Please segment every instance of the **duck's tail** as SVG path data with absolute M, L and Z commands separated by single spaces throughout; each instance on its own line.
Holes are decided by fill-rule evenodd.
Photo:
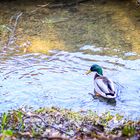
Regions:
M 110 92 L 112 93 L 105 93 L 107 97 L 109 94 L 110 96 L 114 96 L 115 94 L 115 92 Z

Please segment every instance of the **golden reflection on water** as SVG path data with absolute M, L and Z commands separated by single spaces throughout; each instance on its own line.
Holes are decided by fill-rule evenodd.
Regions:
M 60 50 L 64 50 L 64 46 L 65 46 L 63 41 L 60 40 L 56 38 L 55 40 L 50 40 L 44 39 L 37 37 L 33 37 L 28 40 L 31 42 L 31 43 L 29 47 L 27 49 L 28 53 L 29 52 L 39 53 L 37 52 L 46 54 L 50 51 L 49 50 L 57 49 Z
M 140 54 L 140 37 L 139 39 L 140 33 L 140 22 L 137 20 L 140 20 L 140 7 L 138 10 L 134 5 L 134 7 L 132 6 L 130 10 L 129 7 L 130 8 L 129 3 L 128 8 L 124 7 L 124 8 L 118 6 L 120 5 L 117 5 L 115 9 L 117 10 L 117 13 L 113 16 L 113 20 L 114 20 L 118 21 L 115 23 L 118 24 L 118 25 L 123 32 L 124 30 L 124 36 L 123 36 L 127 43 L 130 44 L 131 44 L 130 50 L 129 51 L 135 52 L 139 54 Z M 138 19 L 135 17 L 139 17 Z
M 121 58 L 125 54 L 121 52 L 135 52 L 140 54 L 140 25 L 139 27 L 140 21 L 140 8 L 136 7 L 135 3 L 131 1 L 109 1 L 105 4 L 94 3 L 90 2 L 81 4 L 74 10 L 70 7 L 69 8 L 55 9 L 51 9 L 43 8 L 32 14 L 30 13 L 36 8 L 35 4 L 19 5 L 18 10 L 24 9 L 25 11 L 24 15 L 21 20 L 19 29 L 21 29 L 24 39 L 18 44 L 21 45 L 28 39 L 31 43 L 27 50 L 29 52 L 37 52 L 46 53 L 50 50 L 55 49 L 62 50 L 75 51 L 79 51 L 79 47 L 86 45 L 94 45 L 97 47 L 101 47 L 103 51 L 98 54 L 105 55 L 116 55 L 116 52 Z M 8 3 L 0 10 L 6 13 L 0 13 L 1 17 L 0 24 L 5 21 L 16 12 L 17 5 L 10 3 L 9 6 L 14 8 L 12 10 L 8 7 Z M 111 50 L 119 50 L 115 52 Z

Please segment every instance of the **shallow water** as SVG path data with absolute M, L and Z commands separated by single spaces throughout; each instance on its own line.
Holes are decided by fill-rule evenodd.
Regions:
M 41 11 L 32 16 L 28 25 L 28 15 L 24 17 L 20 30 L 25 30 L 24 35 L 28 34 L 31 38 L 32 45 L 27 53 L 23 53 L 19 50 L 11 47 L 6 53 L 0 51 L 0 113 L 10 109 L 14 109 L 25 106 L 32 107 L 36 109 L 40 107 L 53 106 L 68 108 L 75 110 L 85 110 L 90 109 L 99 113 L 109 111 L 112 113 L 119 113 L 126 116 L 128 118 L 135 119 L 140 118 L 140 85 L 139 87 L 140 79 L 140 53 L 139 49 L 140 43 L 139 37 L 140 33 L 139 26 L 139 21 L 136 22 L 140 17 L 139 13 L 128 3 L 124 8 L 124 3 L 115 3 L 103 5 L 84 4 L 80 6 L 77 12 L 72 12 L 72 9 L 57 9 L 47 15 L 47 9 Z M 104 75 L 112 79 L 115 83 L 117 97 L 115 101 L 99 98 L 93 98 L 91 94 L 94 94 L 93 75 L 85 75 L 85 73 L 90 67 L 94 63 L 101 65 L 104 71 Z M 72 19 L 67 22 L 63 22 L 56 24 L 51 23 L 45 24 L 52 19 L 58 17 Z M 35 9 L 36 7 L 24 5 L 20 5 L 19 9 L 26 9 L 28 14 L 28 12 Z M 6 4 L 1 11 L 5 11 L 4 15 L 7 13 L 7 18 L 1 18 L 2 21 L 10 17 L 11 11 L 6 11 L 8 9 Z M 132 12 L 129 18 L 127 13 L 131 7 Z M 136 14 L 138 19 L 134 18 Z M 34 52 L 43 52 L 44 54 Z M 24 40 L 27 36 L 23 36 Z M 38 34 L 32 36 L 34 33 Z

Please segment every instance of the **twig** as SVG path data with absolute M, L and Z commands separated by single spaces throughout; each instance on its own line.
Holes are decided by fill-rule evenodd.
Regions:
M 121 87 L 124 88 L 126 88 L 118 82 L 113 81 L 116 85 Z
M 20 13 L 16 16 L 15 22 L 13 26 L 13 30 L 12 28 L 11 33 L 9 36 L 6 44 L 4 48 L 5 49 L 9 47 L 14 41 L 15 35 L 16 30 L 19 18 L 21 17 L 23 13 L 22 12 Z M 12 19 L 13 21 L 14 17 L 13 15 L 10 20 L 11 25 L 12 23 Z
M 78 5 L 78 3 L 81 3 L 89 0 L 76 0 L 76 2 L 72 2 L 64 4 L 65 3 L 51 4 L 50 3 L 43 5 L 36 5 L 39 7 L 34 10 L 30 12 L 33 13 L 40 9 L 45 7 L 52 8 L 57 8 L 69 6 Z
M 39 7 L 32 11 L 30 12 L 33 13 L 40 9 L 48 6 L 49 4 L 50 3 L 43 5 L 38 5 Z
M 56 23 L 66 22 L 70 19 L 66 18 L 60 18 L 60 19 L 53 21 L 54 20 L 50 21 L 47 22 L 46 20 L 45 23 L 57 24 Z
M 46 127 L 50 127 L 58 131 L 67 135 L 71 137 L 72 137 L 74 136 L 61 129 L 47 123 L 42 119 L 44 118 L 41 118 L 41 117 L 37 115 L 32 114 L 27 116 L 26 114 L 25 118 L 23 116 L 23 123 L 24 121 L 24 120 L 32 117 L 34 118 L 38 118 L 39 119 L 44 123 Z
M 64 4 L 65 3 L 60 3 L 56 4 L 48 5 L 48 8 L 59 8 L 66 7 L 70 6 L 77 5 L 80 3 L 85 2 L 90 0 L 76 0 L 76 1 Z
M 48 136 L 46 137 L 41 137 L 42 139 L 45 138 L 46 139 L 47 138 L 49 140 L 68 140 L 70 139 L 59 136 Z

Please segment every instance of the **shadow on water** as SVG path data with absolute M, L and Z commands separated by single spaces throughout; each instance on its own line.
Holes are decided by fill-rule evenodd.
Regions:
M 115 106 L 116 106 L 116 99 L 109 99 L 99 96 L 94 95 L 96 94 L 89 93 L 88 94 L 92 96 L 93 100 L 94 103 L 95 100 L 99 100 L 101 102 L 105 102 L 110 105 Z

